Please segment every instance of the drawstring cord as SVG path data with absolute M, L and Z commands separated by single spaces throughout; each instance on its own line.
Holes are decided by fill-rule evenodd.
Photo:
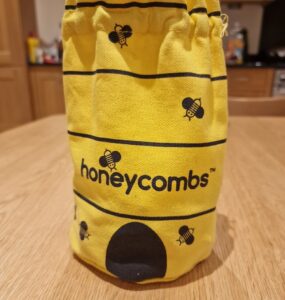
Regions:
M 221 37 L 223 38 L 224 36 L 228 36 L 228 30 L 229 22 L 229 18 L 227 14 L 221 14 L 222 24 L 222 28 Z

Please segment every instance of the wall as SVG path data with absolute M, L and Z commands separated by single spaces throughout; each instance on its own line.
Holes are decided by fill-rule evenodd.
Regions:
M 235 22 L 239 22 L 242 26 L 248 29 L 249 39 L 249 54 L 257 54 L 259 50 L 259 45 L 262 26 L 263 12 L 263 8 L 259 5 L 244 5 L 239 8 L 230 8 L 226 5 L 223 5 L 222 8 L 223 12 L 229 16 L 230 21 L 229 28 L 231 28 Z
M 233 22 L 239 21 L 241 25 L 249 29 L 249 50 L 250 54 L 254 54 L 258 53 L 260 37 L 262 20 L 263 12 L 263 8 L 258 5 L 244 5 L 238 9 L 230 9 L 227 5 L 223 5 L 222 8 L 223 12 L 229 15 L 230 19 L 230 27 L 235 23 Z M 43 41 L 49 43 L 53 41 L 59 34 L 59 27 L 64 9 L 64 0 L 35 0 L 38 28 L 39 34 Z
M 53 40 L 59 36 L 61 19 L 64 11 L 64 0 L 35 0 L 36 12 L 37 18 L 38 32 L 40 37 L 43 41 L 50 44 Z

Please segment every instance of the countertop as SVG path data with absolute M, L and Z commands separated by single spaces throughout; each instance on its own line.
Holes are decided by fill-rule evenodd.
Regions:
M 0 239 L 0 299 L 159 299 L 275 299 L 285 299 L 284 284 L 285 275 L 284 260 L 285 241 L 284 226 L 285 196 L 285 118 L 253 118 L 239 117 L 231 118 L 228 147 L 223 186 L 218 205 L 217 240 L 211 256 L 205 261 L 201 263 L 191 272 L 172 283 L 142 286 L 121 281 L 103 274 L 81 263 L 71 253 L 68 237 L 69 226 L 73 216 L 72 167 L 67 138 L 65 116 L 55 116 L 0 134 L 0 220 L 1 224 Z
M 285 63 L 283 62 L 268 63 L 260 61 L 256 61 L 254 62 L 246 62 L 242 64 L 238 65 L 227 65 L 228 68 L 248 68 L 253 69 L 251 68 L 260 69 L 268 68 L 271 69 L 285 69 Z

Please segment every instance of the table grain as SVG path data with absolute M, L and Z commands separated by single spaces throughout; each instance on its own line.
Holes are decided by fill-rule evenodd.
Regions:
M 285 194 L 285 118 L 237 117 L 230 119 L 229 137 L 223 185 L 218 205 L 217 240 L 211 256 L 186 275 L 171 283 L 142 286 L 124 282 L 101 273 L 81 263 L 73 255 L 69 246 L 68 233 L 73 214 L 72 167 L 66 131 L 66 121 L 64 116 L 53 116 L 1 134 L 0 141 L 0 299 L 166 299 L 268 299 L 272 300 L 285 299 L 285 267 L 284 262 L 285 240 L 284 232 Z

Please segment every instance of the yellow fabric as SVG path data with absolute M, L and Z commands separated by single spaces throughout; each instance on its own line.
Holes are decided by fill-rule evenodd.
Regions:
M 218 0 L 171 0 L 155 2 L 145 1 L 128 2 L 124 1 L 101 2 L 67 0 L 63 24 L 64 58 L 64 82 L 69 135 L 75 173 L 74 178 L 74 188 L 76 208 L 70 235 L 73 250 L 82 260 L 111 275 L 130 281 L 141 283 L 174 280 L 191 269 L 210 255 L 215 238 L 216 213 L 215 209 L 221 183 L 224 152 L 227 132 L 227 83 L 221 36 L 223 28 Z

